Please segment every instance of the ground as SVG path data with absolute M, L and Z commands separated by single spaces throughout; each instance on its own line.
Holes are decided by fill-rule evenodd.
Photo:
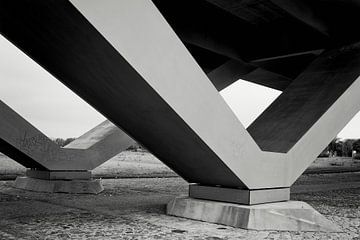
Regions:
M 0 181 L 0 239 L 171 239 L 275 239 L 360 239 L 360 209 L 359 205 L 360 183 L 360 172 L 353 173 L 331 174 L 317 174 L 303 175 L 292 188 L 291 199 L 305 201 L 342 228 L 343 233 L 255 231 L 246 230 L 174 217 L 165 215 L 165 205 L 172 197 L 187 194 L 187 183 L 180 178 L 158 178 L 106 179 L 102 180 L 106 191 L 96 195 L 78 195 L 38 193 L 19 190 L 13 188 L 13 181 Z
M 52 194 L 24 191 L 13 188 L 13 181 L 0 181 L 0 239 L 170 239 L 204 239 L 208 240 L 223 239 L 337 239 L 345 240 L 350 239 L 360 240 L 360 172 L 317 174 L 306 174 L 301 177 L 292 188 L 291 199 L 305 201 L 329 219 L 339 225 L 343 232 L 339 233 L 304 232 L 251 231 L 164 215 L 166 203 L 176 196 L 186 195 L 188 190 L 187 183 L 172 172 L 151 155 L 143 152 L 130 152 L 117 156 L 97 169 L 94 174 L 105 177 L 126 176 L 133 178 L 118 178 L 102 179 L 105 191 L 97 195 L 77 194 Z M 6 176 L 5 172 L 12 174 L 20 174 L 23 169 L 15 164 L 10 160 L 3 158 L 1 163 L 2 175 Z M 310 169 L 321 166 L 328 171 L 332 166 L 345 167 L 352 164 L 357 167 L 357 162 L 344 159 L 336 161 L 325 168 L 320 158 Z M 164 178 L 154 178 L 158 175 L 167 176 Z

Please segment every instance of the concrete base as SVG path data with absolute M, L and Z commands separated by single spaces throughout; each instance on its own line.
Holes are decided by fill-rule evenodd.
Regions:
M 91 194 L 97 194 L 103 191 L 103 187 L 100 180 L 47 180 L 35 178 L 25 177 L 17 177 L 15 181 L 15 187 L 21 189 L 40 192 L 57 193 L 70 193 Z
M 304 202 L 292 201 L 254 205 L 251 206 L 220 202 L 195 199 L 187 197 L 178 197 L 167 204 L 167 214 L 175 216 L 215 223 L 236 227 L 255 230 L 269 230 L 292 231 L 312 231 L 335 232 L 341 231 L 337 225 L 328 220 L 309 205 Z
M 39 170 L 27 169 L 26 174 L 27 177 L 40 179 L 53 180 L 90 180 L 91 178 L 91 172 L 89 171 L 45 171 Z
M 189 184 L 189 197 L 194 198 L 207 200 L 224 202 L 249 205 L 268 203 L 273 202 L 288 201 L 290 198 L 290 188 L 285 188 L 263 189 L 256 190 L 238 189 L 221 187 L 211 186 L 206 186 L 195 184 Z

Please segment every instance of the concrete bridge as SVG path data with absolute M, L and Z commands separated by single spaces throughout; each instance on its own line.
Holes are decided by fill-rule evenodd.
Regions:
M 268 0 L 200 0 L 196 1 L 136 0 L 69 0 L 0 1 L 0 30 L 1 34 L 116 125 L 120 130 L 112 126 L 102 131 L 92 131 L 67 148 L 60 150 L 38 131 L 3 103 L 0 107 L 0 150 L 30 169 L 27 178 L 18 179 L 18 186 L 28 188 L 40 181 L 51 183 L 72 179 L 70 183 L 87 185 L 90 170 L 125 148 L 135 140 L 144 146 L 163 162 L 190 183 L 189 197 L 176 199 L 168 205 L 168 214 L 254 229 L 279 229 L 281 225 L 290 230 L 336 230 L 336 227 L 305 203 L 289 201 L 289 188 L 315 158 L 360 109 L 360 33 L 353 29 L 360 20 L 360 1 Z M 283 91 L 280 96 L 246 129 L 220 96 L 219 91 L 234 83 L 238 78 Z M 85 144 L 90 134 L 100 144 Z M 96 185 L 94 192 L 100 191 L 101 187 Z

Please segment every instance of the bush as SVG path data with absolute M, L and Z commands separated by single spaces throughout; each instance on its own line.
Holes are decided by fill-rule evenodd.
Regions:
M 59 138 L 57 138 L 53 140 L 55 143 L 61 147 L 64 147 L 65 146 L 74 140 L 76 139 L 74 138 L 69 138 L 65 139 Z
M 354 150 L 359 153 L 360 153 L 360 139 L 359 139 L 355 141 L 354 141 L 352 145 L 353 150 Z

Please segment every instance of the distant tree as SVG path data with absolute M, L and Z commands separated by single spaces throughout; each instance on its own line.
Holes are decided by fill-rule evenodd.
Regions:
M 352 145 L 353 150 L 354 150 L 358 153 L 360 153 L 360 139 L 358 139 L 354 141 Z
M 321 158 L 326 158 L 330 156 L 329 146 L 327 146 L 320 154 L 318 157 Z
M 336 156 L 342 157 L 343 155 L 343 144 L 344 144 L 343 142 L 339 140 L 340 141 L 337 141 L 335 146 L 336 150 Z
M 356 141 L 353 139 L 345 139 L 347 140 L 343 141 L 342 150 L 342 156 L 347 157 L 352 157 L 353 145 L 353 143 Z
M 67 145 L 76 139 L 74 138 L 68 138 L 64 141 L 63 145 L 64 144 L 62 147 Z
M 334 156 L 337 152 L 337 143 L 339 140 L 339 138 L 334 138 L 329 144 L 328 146 L 329 150 L 330 156 Z
M 74 140 L 76 139 L 74 138 L 69 138 L 65 139 L 59 138 L 57 138 L 53 140 L 55 143 L 61 147 L 64 147 L 65 146 Z
M 142 145 L 138 143 L 135 143 L 126 149 L 129 151 L 137 152 L 138 151 L 147 152 L 147 151 Z
M 65 140 L 61 138 L 57 138 L 53 140 L 56 144 L 62 147 L 63 145 L 64 147 L 64 144 Z

